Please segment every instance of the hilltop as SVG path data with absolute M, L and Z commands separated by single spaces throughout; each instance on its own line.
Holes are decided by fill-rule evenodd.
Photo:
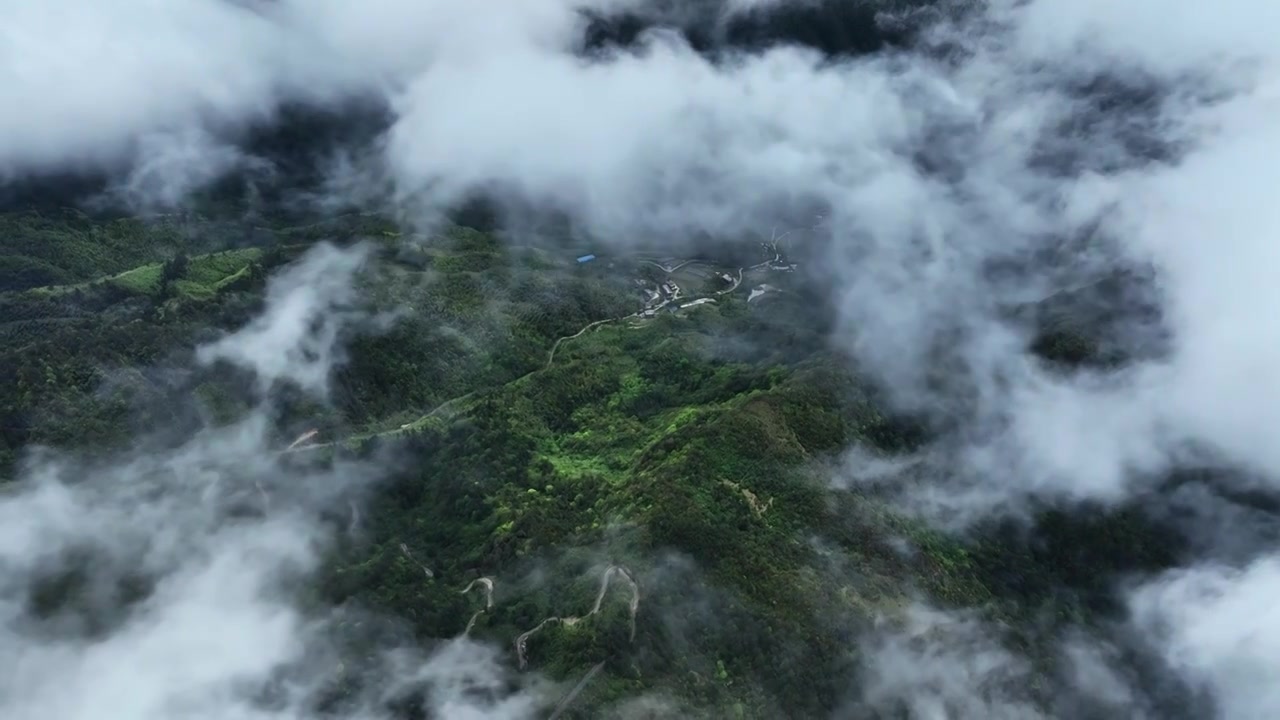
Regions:
M 1054 544 L 1027 557 L 1018 542 L 944 536 L 898 514 L 873 492 L 836 490 L 829 479 L 850 447 L 888 458 L 917 446 L 927 430 L 890 412 L 824 339 L 825 312 L 779 244 L 766 238 L 750 265 L 644 254 L 617 256 L 559 244 L 514 247 L 492 234 L 457 226 L 417 236 L 376 215 L 352 215 L 301 227 L 244 227 L 194 218 L 100 221 L 70 213 L 6 215 L 9 265 L 28 268 L 0 298 L 3 339 L 0 372 L 17 380 L 3 390 L 5 465 L 12 472 L 24 449 L 45 444 L 76 453 L 139 450 L 137 443 L 175 443 L 202 427 L 231 424 L 262 400 L 232 367 L 193 365 L 192 347 L 246 323 L 260 310 L 269 280 L 321 243 L 368 248 L 372 255 L 356 281 L 363 312 L 392 315 L 355 333 L 332 377 L 332 399 L 320 404 L 285 387 L 274 389 L 271 431 L 285 464 L 323 464 L 392 454 L 395 468 L 367 502 L 331 518 L 337 542 L 308 596 L 317 607 L 356 607 L 402 623 L 425 648 L 463 634 L 502 649 L 511 665 L 577 686 L 561 717 L 593 717 L 638 695 L 664 698 L 681 717 L 814 717 L 846 702 L 859 665 L 851 639 L 922 601 L 1017 623 L 1047 606 L 1071 612 L 1106 610 L 1092 573 L 1099 558 L 1114 567 L 1164 563 L 1156 534 L 1125 512 L 1091 522 L 1092 545 L 1066 561 Z M 358 642 L 324 703 L 336 709 L 364 683 Z M 41 600 L 46 616 L 78 603 L 74 584 Z M 277 490 L 260 485 L 246 512 L 265 512 Z M 1058 543 L 1075 543 L 1071 518 L 1060 517 Z M 1066 580 L 1087 594 L 1061 593 Z

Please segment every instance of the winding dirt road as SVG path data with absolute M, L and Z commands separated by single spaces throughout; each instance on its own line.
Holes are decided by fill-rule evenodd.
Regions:
M 485 607 L 473 613 L 463 633 L 463 637 L 468 636 L 480 616 L 485 613 L 493 607 L 493 594 L 494 584 L 492 579 L 488 577 L 481 577 L 472 581 L 459 593 L 465 595 L 478 585 L 484 589 L 485 595 Z
M 548 369 L 552 366 L 556 352 L 563 342 L 574 339 L 580 336 L 595 327 L 608 323 L 624 319 L 627 317 L 635 317 L 636 315 L 614 318 L 609 318 L 592 322 L 581 329 L 572 335 L 559 338 L 556 340 L 549 352 L 547 361 L 542 370 Z
M 319 433 L 318 429 L 313 428 L 303 433 L 294 440 L 286 449 L 286 451 L 293 450 L 306 444 L 307 444 L 316 437 Z
M 405 556 L 420 567 L 428 578 L 434 578 L 434 574 L 433 571 L 415 557 L 413 555 L 405 543 L 400 543 L 399 548 Z
M 621 576 L 631 589 L 631 596 L 629 604 L 630 620 L 630 640 L 634 641 L 636 629 L 636 621 L 640 600 L 639 588 L 629 570 L 621 566 L 611 565 L 605 571 L 594 605 L 590 611 L 584 616 L 549 617 L 540 622 L 537 626 L 517 637 L 514 644 L 517 655 L 518 667 L 522 670 L 527 668 L 527 640 L 550 624 L 557 623 L 571 626 L 586 618 L 593 616 L 599 613 L 612 579 L 616 576 Z
M 518 382 L 552 366 L 559 350 L 564 343 L 573 340 L 594 329 L 607 324 L 627 320 L 644 320 L 646 310 L 642 310 L 628 315 L 598 320 L 589 323 L 573 334 L 557 338 L 548 352 L 547 361 L 543 366 L 511 381 Z M 473 391 L 443 402 L 417 419 L 396 428 L 375 433 L 370 437 L 382 437 L 400 434 L 410 430 L 413 426 L 438 415 L 457 404 L 475 395 L 480 391 Z M 305 432 L 281 452 L 285 454 L 325 449 L 362 436 L 351 436 L 345 439 L 326 442 L 315 442 L 320 431 L 313 429 Z M 758 269 L 778 260 L 781 256 L 777 254 L 775 241 L 775 258 L 750 267 L 739 267 L 730 287 L 704 296 L 684 299 L 689 301 L 681 307 L 686 307 L 700 300 L 722 296 L 736 291 L 740 286 L 746 271 Z M 670 267 L 648 260 L 642 261 L 670 273 L 698 260 L 688 260 Z M 655 307 L 646 309 L 651 311 L 662 308 L 680 297 L 679 287 L 672 298 Z

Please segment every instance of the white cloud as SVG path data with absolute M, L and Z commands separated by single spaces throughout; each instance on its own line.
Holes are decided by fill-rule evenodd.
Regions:
M 268 20 L 228 3 L 200 0 L 173 2 L 134 0 L 109 5 L 64 0 L 43 3 L 5 2 L 1 11 L 6 19 L 0 38 L 0 104 L 8 109 L 0 123 L 0 167 L 8 174 L 55 162 L 96 163 L 116 158 L 144 136 L 203 123 L 236 123 L 269 114 L 279 79 L 263 69 L 279 67 L 289 55 L 303 50 L 279 38 Z
M 340 356 L 339 334 L 355 323 L 369 320 L 369 316 L 355 309 L 354 276 L 366 259 L 369 248 L 362 246 L 344 250 L 325 243 L 316 246 L 301 260 L 270 279 L 267 289 L 267 307 L 264 313 L 236 332 L 198 349 L 197 360 L 208 363 L 224 360 L 251 370 L 265 388 L 287 379 L 316 395 L 323 395 L 328 387 L 329 374 Z
M 1205 447 L 1277 487 L 1280 460 L 1269 432 L 1280 424 L 1280 338 L 1270 315 L 1280 299 L 1271 271 L 1280 259 L 1280 210 L 1270 195 L 1279 184 L 1280 51 L 1273 38 L 1280 6 L 1267 0 L 1181 1 L 997 0 L 979 21 L 934 32 L 957 50 L 946 57 L 905 54 L 830 63 L 793 48 L 710 63 L 668 35 L 653 36 L 642 51 L 591 63 L 568 53 L 583 22 L 562 0 L 491 3 L 481 11 L 461 0 L 346 2 L 324 0 L 236 5 L 205 0 L 0 1 L 0 178 L 42 168 L 129 160 L 138 193 L 180 192 L 241 159 L 222 131 L 268 117 L 285 101 L 330 102 L 362 91 L 383 95 L 397 114 L 385 157 L 401 196 L 437 206 L 473 189 L 495 187 L 568 210 L 608 241 L 749 231 L 770 225 L 784 209 L 810 199 L 828 207 L 832 230 L 820 257 L 841 313 L 841 340 L 905 407 L 962 413 L 965 435 L 925 496 L 933 506 L 981 512 L 1034 497 L 1128 498 L 1190 446 Z M 1081 284 L 1124 261 L 1151 263 L 1173 338 L 1172 353 L 1107 378 L 1050 374 L 1027 356 L 1023 333 L 1003 320 L 1003 306 Z M 323 388 L 338 325 L 331 321 L 335 288 L 301 270 L 273 286 L 271 311 L 255 324 L 203 353 L 254 368 L 267 383 L 290 377 L 313 391 Z M 1226 680 L 1248 678 L 1272 659 L 1265 651 L 1232 655 L 1221 645 L 1236 637 L 1197 611 L 1188 616 L 1187 636 L 1169 646 L 1226 694 Z M 1100 218 L 1109 243 L 1052 268 L 1041 257 Z M 1247 607 L 1268 590 L 1262 565 L 1243 575 L 1212 574 L 1233 607 Z M 55 483 L 22 497 L 63 529 L 66 509 L 85 500 Z M 1100 73 L 1138 86 L 1102 99 L 1081 94 Z M 54 530 L 0 526 L 16 548 L 32 549 Z M 1130 144 L 1130 134 L 1175 151 L 1158 162 Z M 1164 590 L 1137 602 L 1195 600 L 1199 608 L 1223 605 Z M 1253 710 L 1244 692 L 1223 710 L 1247 718 Z M 1280 629 L 1263 623 L 1253 629 L 1264 651 Z M 334 253 L 321 266 L 354 272 L 349 256 Z M 1010 279 L 991 280 L 995 262 L 1021 268 Z
M 296 580 L 314 572 L 333 538 L 321 518 L 327 512 L 346 512 L 386 470 L 373 462 L 335 460 L 331 466 L 282 463 L 283 444 L 273 439 L 264 407 L 234 425 L 203 430 L 178 447 L 97 456 L 92 462 L 49 453 L 32 457 L 22 475 L 0 495 L 0 666 L 0 716 L 17 720 L 116 718 L 132 720 L 281 720 L 310 716 L 320 693 L 344 673 L 333 643 L 337 618 L 295 603 Z M 289 381 L 320 391 L 336 356 L 335 310 L 352 298 L 353 274 L 364 254 L 321 245 L 271 282 L 263 315 L 244 329 L 200 350 L 241 363 L 268 382 Z M 540 692 L 511 690 L 509 671 L 493 648 L 456 641 L 430 657 L 396 647 L 381 647 L 379 684 L 341 716 L 350 720 L 389 719 L 379 700 L 388 688 L 426 687 L 430 708 L 450 718 L 529 719 L 545 700 Z M 306 331 L 311 322 L 327 327 L 318 333 Z
M 1280 662 L 1280 611 L 1274 601 L 1280 589 L 1280 559 L 1266 556 L 1241 569 L 1206 566 L 1175 572 L 1141 587 L 1131 599 L 1136 622 L 1158 640 L 1172 666 L 1213 690 L 1221 717 L 1233 720 L 1261 720 L 1272 717 L 1280 703 L 1280 689 L 1274 681 L 1275 669 Z
M 563 0 L 503 1 L 478 14 L 473 6 L 453 0 L 383 0 L 355 5 L 334 0 L 243 0 L 122 0 L 109 5 L 83 0 L 52 0 L 40 3 L 0 1 L 0 105 L 8 110 L 0 121 L 0 180 L 43 169 L 96 168 L 151 161 L 159 146 L 171 141 L 181 147 L 195 132 L 216 132 L 223 147 L 210 147 L 213 158 L 226 153 L 236 131 L 268 120 L 286 103 L 329 104 L 348 98 L 388 92 L 434 62 L 484 56 L 494 47 L 531 45 L 551 52 L 568 44 L 583 20 L 571 10 L 576 6 L 622 6 L 621 0 L 593 0 L 574 4 Z
M 1030 720 L 1047 717 L 1038 709 L 1029 691 L 1035 674 L 1027 662 L 1001 647 L 992 630 L 975 619 L 940 612 L 914 605 L 906 613 L 901 626 L 872 639 L 862 647 L 865 681 L 854 704 L 858 711 L 893 714 L 905 710 L 909 717 L 925 720 L 1015 720 Z

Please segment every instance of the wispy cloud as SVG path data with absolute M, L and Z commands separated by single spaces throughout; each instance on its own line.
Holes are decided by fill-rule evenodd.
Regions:
M 17 720 L 99 718 L 297 718 L 315 713 L 319 699 L 348 672 L 337 649 L 341 616 L 303 608 L 297 596 L 298 581 L 311 576 L 339 530 L 322 521 L 326 512 L 346 513 L 388 470 L 376 461 L 289 462 L 269 426 L 267 408 L 262 405 L 236 424 L 203 430 L 176 448 L 123 453 L 87 460 L 50 453 L 35 457 L 0 498 L 0 659 L 8 671 L 0 682 L 0 715 Z M 333 309 L 350 301 L 354 274 L 366 257 L 362 249 L 341 250 L 322 244 L 271 282 L 263 315 L 240 331 L 200 349 L 203 356 L 226 358 L 245 366 L 265 383 L 290 382 L 321 396 L 336 359 L 341 314 Z M 446 717 L 528 718 L 542 700 L 541 694 L 510 692 L 508 670 L 492 648 L 457 640 L 431 656 L 393 645 L 381 647 L 379 682 L 366 687 L 342 715 L 351 718 L 389 718 L 384 700 L 399 687 L 426 693 L 426 706 Z
M 331 370 L 340 359 L 343 347 L 338 341 L 341 334 L 361 322 L 368 323 L 372 316 L 355 306 L 357 295 L 354 285 L 354 275 L 366 261 L 370 248 L 362 245 L 344 251 L 326 243 L 311 249 L 305 261 L 293 265 L 269 280 L 266 292 L 267 305 L 263 313 L 243 328 L 197 350 L 197 359 L 203 363 L 226 361 L 250 370 L 265 388 L 288 380 L 315 394 L 323 395 L 327 390 Z
M 399 201 L 430 214 L 475 191 L 495 191 L 522 203 L 564 211 L 607 243 L 713 235 L 740 236 L 822 207 L 828 221 L 805 250 L 841 319 L 836 339 L 902 408 L 935 415 L 952 431 L 930 453 L 908 503 L 932 516 L 980 517 L 1038 500 L 1131 499 L 1186 458 L 1241 469 L 1252 485 L 1273 492 L 1280 481 L 1280 458 L 1269 434 L 1280 422 L 1280 342 L 1269 313 L 1280 299 L 1273 277 L 1280 217 L 1271 189 L 1279 185 L 1277 4 L 1260 0 L 1215 3 L 1081 0 L 995 0 L 932 27 L 911 50 L 833 61 L 797 46 L 700 56 L 673 32 L 651 32 L 634 49 L 587 60 L 576 54 L 586 19 L 568 1 L 499 2 L 482 11 L 457 0 L 251 3 L 50 0 L 43 3 L 6 2 L 0 36 L 0 107 L 20 109 L 0 118 L 0 178 L 67 167 L 119 167 L 130 188 L 163 202 L 243 161 L 237 134 L 290 102 L 328 104 L 359 94 L 384 100 L 395 119 L 367 167 L 383 170 Z M 1183 618 L 1165 644 L 1175 666 L 1213 690 L 1225 716 L 1247 718 L 1273 699 L 1248 681 L 1270 664 L 1280 624 L 1254 612 L 1247 636 L 1258 650 L 1229 650 L 1247 637 L 1210 620 L 1223 608 L 1250 608 L 1269 592 L 1269 549 L 1257 548 L 1249 571 L 1234 574 L 1211 567 L 1156 581 L 1133 596 L 1139 618 Z M 1029 354 L 1030 330 L 1010 310 L 1064 290 L 1089 288 L 1118 268 L 1147 268 L 1154 278 L 1143 299 L 1159 305 L 1158 319 L 1113 302 L 1117 342 L 1136 352 L 1161 329 L 1172 341 L 1119 371 L 1061 372 Z M 255 369 L 266 383 L 291 378 L 308 389 L 322 388 L 343 295 L 318 276 L 279 281 L 264 319 L 203 353 Z M 53 480 L 15 496 L 74 537 L 69 512 L 89 491 Z M 12 547 L 34 550 L 56 530 L 18 523 Z M 245 615 L 268 636 L 298 619 Z M 211 557 L 183 581 L 193 588 L 217 568 Z M 597 10 L 641 9 L 645 3 L 597 0 Z M 331 270 L 358 264 L 342 253 L 330 256 Z

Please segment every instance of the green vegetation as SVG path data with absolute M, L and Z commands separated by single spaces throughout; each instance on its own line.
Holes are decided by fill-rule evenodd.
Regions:
M 629 639 L 624 592 L 615 589 L 610 610 L 570 626 L 552 624 L 529 642 L 530 663 L 567 681 L 603 660 L 607 668 L 579 700 L 573 717 L 591 717 L 605 703 L 638 690 L 663 690 L 704 709 L 733 708 L 743 717 L 777 717 L 781 707 L 803 717 L 838 704 L 851 659 L 839 632 L 905 602 L 913 587 L 931 592 L 942 602 L 980 603 L 988 594 L 975 580 L 965 552 L 953 541 L 931 535 L 919 559 L 907 562 L 886 544 L 909 527 L 870 501 L 832 508 L 826 488 L 805 470 L 853 442 L 893 436 L 894 428 L 834 358 L 818 355 L 788 366 L 735 362 L 716 355 L 721 342 L 766 331 L 769 323 L 728 306 L 679 317 L 664 317 L 640 328 L 606 325 L 562 347 L 553 365 L 475 393 L 451 422 L 424 422 L 407 435 L 414 471 L 398 477 L 372 511 L 379 521 L 368 546 L 350 548 L 325 583 L 332 602 L 357 598 L 410 619 L 423 639 L 457 634 L 474 606 L 456 593 L 469 577 L 494 576 L 501 587 L 537 573 L 546 577 L 482 616 L 475 633 L 504 644 L 548 617 L 585 613 L 605 562 L 621 563 L 635 572 L 645 593 L 634 643 Z M 826 536 L 840 556 L 859 559 L 862 582 L 852 586 L 813 541 Z M 401 542 L 429 561 L 436 577 L 428 582 L 398 548 Z M 663 625 L 675 619 L 689 625 L 687 638 Z
M 367 240 L 378 253 L 359 283 L 372 310 L 401 313 L 393 325 L 355 337 L 334 377 L 333 403 L 321 406 L 283 393 L 277 431 L 282 446 L 307 427 L 357 453 L 394 443 L 399 471 L 372 498 L 365 531 L 336 548 L 311 599 L 327 604 L 353 601 L 405 620 L 421 641 L 457 636 L 484 605 L 483 592 L 460 593 L 471 579 L 493 577 L 495 605 L 476 617 L 472 634 L 505 647 L 549 617 L 579 617 L 575 623 L 551 623 L 527 641 L 529 666 L 571 684 L 602 661 L 604 667 L 564 717 L 596 717 L 610 704 L 646 691 L 675 697 L 692 717 L 823 717 L 844 698 L 856 657 L 851 638 L 877 616 L 890 616 L 920 594 L 943 606 L 977 607 L 1013 620 L 1043 608 L 1104 613 L 1103 584 L 1087 573 L 1101 558 L 1117 569 L 1162 563 L 1154 531 L 1125 516 L 1101 516 L 1086 534 L 1100 539 L 1093 549 L 1073 554 L 1063 518 L 1050 518 L 1054 542 L 1034 552 L 999 528 L 974 543 L 944 536 L 894 514 L 872 494 L 829 490 L 830 469 L 850 444 L 889 454 L 919 444 L 923 431 L 884 413 L 844 360 L 826 350 L 818 304 L 799 290 L 758 305 L 732 295 L 683 314 L 638 321 L 595 323 L 635 312 L 639 301 L 628 269 L 582 272 L 567 254 L 504 246 L 488 234 L 458 227 L 429 238 L 410 238 L 382 217 L 356 214 L 297 228 L 245 229 L 206 220 L 99 220 L 68 214 L 1 216 L 0 375 L 12 381 L 0 385 L 0 473 L 11 475 L 22 448 L 38 443 L 87 450 L 124 444 L 139 424 L 180 434 L 209 421 L 229 422 L 251 404 L 250 384 L 225 367 L 190 369 L 192 346 L 244 323 L 260 309 L 267 275 L 320 239 Z M 598 613 L 590 614 L 606 566 L 626 567 L 642 593 L 632 638 L 629 588 L 612 582 Z M 1063 583 L 1085 588 L 1083 605 L 1053 596 Z
M 137 219 L 121 219 L 108 222 L 95 222 L 82 213 L 69 210 L 52 214 L 27 213 L 0 215 L 0 290 L 8 291 L 79 282 L 126 271 L 149 262 L 160 261 L 183 246 L 178 224 L 168 219 L 148 222 Z

